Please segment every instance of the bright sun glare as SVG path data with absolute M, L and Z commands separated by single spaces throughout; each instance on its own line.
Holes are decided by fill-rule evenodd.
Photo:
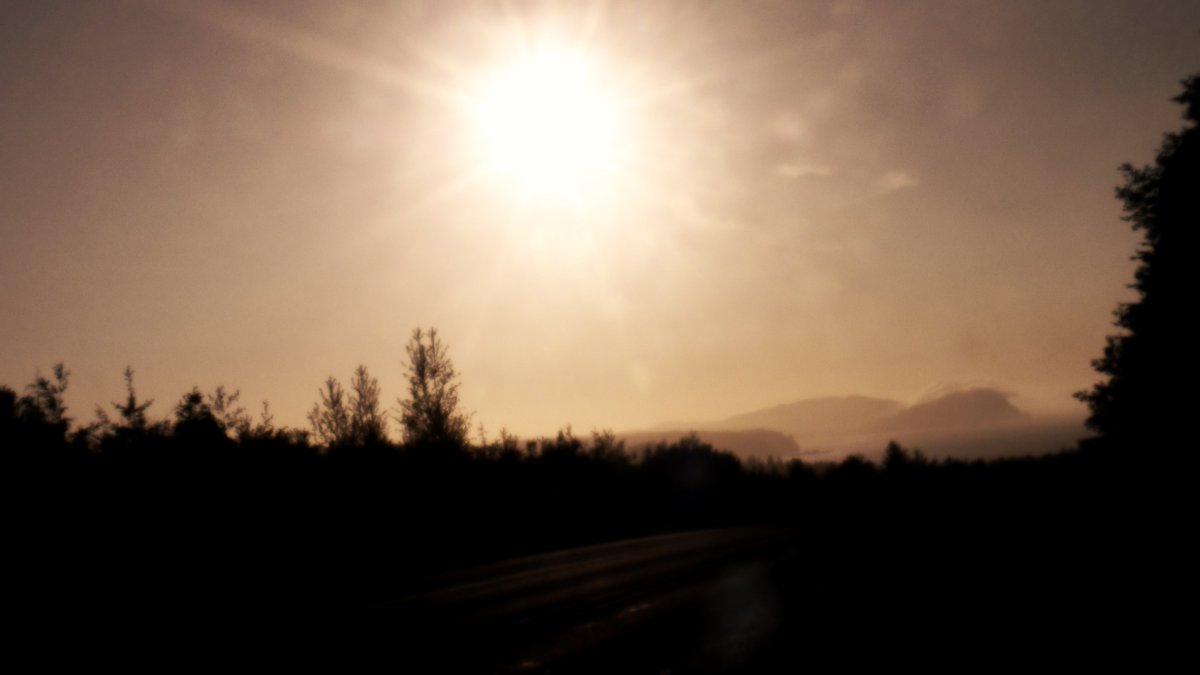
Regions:
M 622 163 L 625 138 L 619 101 L 598 81 L 592 64 L 580 55 L 561 49 L 544 49 L 496 71 L 486 80 L 473 104 L 472 111 L 487 170 L 512 182 L 522 196 L 546 200 L 580 200 L 583 195 L 618 172 Z

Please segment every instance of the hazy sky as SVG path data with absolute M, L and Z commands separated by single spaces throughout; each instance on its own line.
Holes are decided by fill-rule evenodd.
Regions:
M 1129 299 L 1135 237 L 1113 196 L 1120 162 L 1149 163 L 1164 132 L 1179 128 L 1179 80 L 1200 69 L 1200 2 L 216 2 L 29 2 L 0 3 L 0 383 L 20 387 L 61 359 L 74 374 L 67 403 L 78 418 L 120 397 L 126 364 L 161 418 L 190 386 L 240 388 L 251 409 L 268 398 L 280 422 L 300 425 L 327 374 L 346 380 L 360 362 L 379 378 L 390 406 L 403 391 L 406 342 L 414 326 L 437 326 L 461 374 L 461 401 L 490 432 L 548 433 L 560 426 L 625 429 L 668 419 L 705 420 L 810 396 L 861 394 L 912 400 L 947 382 L 985 383 L 1016 392 L 1018 406 L 1083 411 L 1070 395 L 1097 379 L 1088 362 L 1100 354 L 1117 302 Z M 542 199 L 481 168 L 484 151 L 472 106 L 491 77 L 545 44 L 577 54 L 624 121 L 604 143 L 622 149 L 618 165 L 563 199 Z

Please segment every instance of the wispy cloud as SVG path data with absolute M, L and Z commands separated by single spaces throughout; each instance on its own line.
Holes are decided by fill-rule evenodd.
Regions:
M 784 178 L 792 179 L 808 177 L 826 177 L 832 175 L 833 172 L 831 168 L 825 165 L 812 164 L 800 162 L 782 162 L 776 165 L 775 170 L 778 175 Z
M 881 193 L 887 193 L 919 185 L 919 180 L 907 172 L 900 170 L 892 170 L 883 174 L 875 180 L 875 185 Z
M 808 134 L 808 127 L 799 115 L 790 111 L 781 111 L 774 116 L 769 125 L 770 132 L 779 140 L 788 143 L 796 143 L 805 139 Z

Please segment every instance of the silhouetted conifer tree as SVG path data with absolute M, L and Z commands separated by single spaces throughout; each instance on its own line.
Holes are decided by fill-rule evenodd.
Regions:
M 417 327 L 407 348 L 408 358 L 409 398 L 400 400 L 401 413 L 400 418 L 405 442 L 414 445 L 428 445 L 465 447 L 469 432 L 469 417 L 458 410 L 458 389 L 457 374 L 435 329 L 425 332 Z
M 1196 310 L 1186 280 L 1191 277 L 1196 255 L 1196 232 L 1200 222 L 1200 75 L 1195 75 L 1184 81 L 1184 92 L 1174 100 L 1184 105 L 1185 128 L 1166 135 L 1154 165 L 1141 168 L 1121 166 L 1126 182 L 1116 193 L 1124 203 L 1125 219 L 1144 234 L 1143 244 L 1133 259 L 1140 261 L 1132 287 L 1138 291 L 1140 299 L 1117 308 L 1115 325 L 1125 332 L 1108 337 L 1103 356 L 1093 361 L 1094 368 L 1109 379 L 1075 395 L 1090 406 L 1089 426 L 1103 436 L 1123 444 L 1143 443 L 1158 447 L 1185 437 L 1182 433 L 1192 400 L 1183 393 L 1192 383 L 1185 380 L 1183 390 L 1168 386 L 1186 372 L 1194 358 L 1194 340 L 1185 318 Z
M 189 392 L 184 394 L 175 408 L 175 419 L 173 434 L 176 439 L 201 449 L 209 449 L 228 440 L 224 427 L 199 389 L 195 387 Z
M 379 444 L 386 440 L 386 418 L 380 406 L 380 390 L 377 379 L 370 377 L 365 365 L 358 365 L 350 384 L 350 433 L 353 444 L 362 446 Z
M 111 404 L 120 416 L 120 421 L 113 423 L 102 408 L 97 407 L 96 415 L 104 426 L 127 432 L 141 433 L 153 430 L 161 431 L 160 425 L 151 425 L 148 420 L 146 414 L 147 409 L 154 403 L 153 399 L 139 401 L 133 383 L 134 371 L 128 365 L 124 372 L 124 377 L 126 384 L 126 397 L 124 402 L 115 402 Z
M 343 388 L 333 376 L 328 376 L 324 388 L 319 390 L 320 402 L 315 403 L 308 415 L 317 442 L 329 446 L 334 446 L 348 443 L 350 439 L 350 429 L 351 411 Z
M 40 375 L 36 376 L 35 381 L 27 387 L 28 394 L 25 398 L 30 406 L 39 411 L 45 422 L 58 430 L 65 436 L 71 421 L 66 415 L 66 407 L 63 396 L 67 388 L 70 373 L 65 369 L 64 364 L 60 362 L 53 367 L 53 380 Z
M 68 384 L 69 373 L 60 362 L 53 367 L 53 379 L 37 375 L 34 382 L 26 386 L 26 395 L 18 397 L 14 391 L 6 387 L 0 388 L 0 447 L 19 449 L 32 453 L 27 459 L 46 459 L 57 450 L 63 450 L 70 439 L 68 433 L 70 422 L 63 396 Z
M 154 399 L 140 400 L 137 396 L 133 383 L 133 371 L 131 367 L 127 367 L 124 372 L 126 387 L 126 396 L 124 402 L 112 402 L 112 407 L 117 411 L 119 418 L 113 421 L 101 407 L 97 406 L 96 411 L 97 422 L 81 432 L 88 438 L 94 434 L 102 450 L 106 452 L 115 452 L 119 454 L 153 452 L 151 446 L 168 435 L 172 426 L 166 421 L 151 422 L 146 414 Z
M 223 386 L 218 386 L 214 392 L 206 396 L 206 403 L 213 416 L 224 432 L 236 438 L 244 437 L 251 430 L 251 420 L 244 407 L 237 405 L 240 398 L 240 390 L 236 390 L 231 393 L 227 392 Z

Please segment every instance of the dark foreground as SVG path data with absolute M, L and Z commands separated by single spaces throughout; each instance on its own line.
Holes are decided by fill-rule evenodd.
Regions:
M 446 672 L 654 673 L 792 672 L 827 662 L 848 669 L 886 662 L 973 668 L 1004 664 L 1027 667 L 1033 663 L 1066 667 L 1102 662 L 1145 666 L 1165 658 L 1184 628 L 1161 615 L 1166 588 L 1111 541 L 1098 541 L 1081 532 L 936 533 L 939 540 L 898 538 L 877 530 L 860 539 L 814 528 L 746 527 L 649 537 L 512 560 L 437 578 L 428 589 L 361 608 L 353 619 L 360 645 L 391 665 Z
M 8 639 L 50 664 L 56 656 L 114 652 L 121 662 L 163 651 L 159 666 L 252 651 L 268 653 L 263 666 L 332 651 L 339 673 L 353 661 L 405 672 L 789 672 L 831 660 L 844 669 L 881 661 L 947 665 L 970 670 L 997 662 L 1019 667 L 1117 663 L 1144 671 L 1192 643 L 1186 614 L 1196 605 L 1192 465 L 1173 452 L 1095 446 L 1052 456 L 982 463 L 934 462 L 892 446 L 880 465 L 851 457 L 834 466 L 744 464 L 691 438 L 633 455 L 600 436 L 590 446 L 564 434 L 523 448 L 352 447 L 322 452 L 289 438 L 196 438 L 180 423 L 173 433 L 122 430 L 92 450 L 55 439 L 37 441 L 45 425 L 19 423 L 2 474 L 11 506 L 6 537 L 6 607 L 18 628 Z
M 408 672 L 659 673 L 789 672 L 828 662 L 850 669 L 881 663 L 938 664 L 959 669 L 1003 665 L 1071 667 L 1102 662 L 1137 668 L 1163 664 L 1191 642 L 1189 623 L 1178 618 L 1196 599 L 1186 532 L 1144 520 L 1149 511 L 1066 514 L 1017 510 L 1003 517 L 975 512 L 919 523 L 881 513 L 875 520 L 836 518 L 795 525 L 721 528 L 635 538 L 406 577 L 406 584 L 392 584 L 363 558 L 334 547 L 315 558 L 326 574 L 343 579 L 359 574 L 356 592 L 331 603 L 328 584 L 296 550 L 262 561 L 263 543 L 222 541 L 221 549 L 144 539 L 117 549 L 102 531 L 87 539 L 96 547 L 62 547 L 46 532 L 42 550 L 13 550 L 12 557 L 44 563 L 28 577 L 12 577 L 17 604 L 9 612 L 21 619 L 18 646 L 34 645 L 43 657 L 115 655 L 120 662 L 147 658 L 160 665 L 214 658 L 225 664 L 232 651 L 256 650 L 261 664 L 331 655 L 340 669 L 355 663 Z M 251 565 L 256 573 L 231 572 Z
M 438 578 L 429 590 L 362 610 L 371 623 L 403 638 L 412 648 L 407 653 L 450 668 L 497 672 L 661 672 L 685 667 L 747 665 L 762 657 L 758 650 L 772 638 L 782 619 L 776 580 L 783 564 L 796 555 L 794 533 L 784 529 L 759 527 L 712 530 L 656 536 L 522 558 Z

